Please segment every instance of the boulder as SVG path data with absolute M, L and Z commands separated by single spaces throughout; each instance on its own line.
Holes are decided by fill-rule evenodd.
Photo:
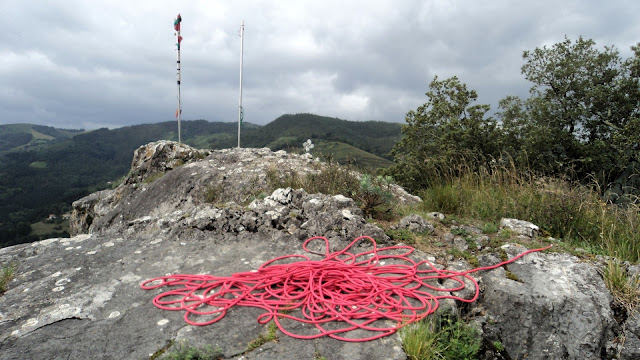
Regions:
M 519 235 L 525 236 L 531 238 L 536 237 L 539 233 L 539 227 L 533 223 L 521 220 L 515 219 L 505 218 L 500 219 L 500 227 L 501 229 L 505 228 L 510 230 Z
M 413 232 L 422 233 L 426 233 L 430 234 L 434 232 L 434 226 L 428 223 L 425 219 L 419 215 L 415 214 L 411 214 L 401 219 L 398 225 L 398 229 L 406 229 Z
M 532 253 L 507 266 L 512 275 L 507 278 L 504 267 L 480 274 L 482 281 L 482 298 L 479 303 L 490 320 L 484 324 L 484 330 L 489 342 L 500 341 L 504 346 L 504 352 L 512 359 L 598 359 L 606 352 L 607 342 L 615 337 L 614 332 L 617 326 L 611 306 L 612 298 L 595 266 L 588 264 L 569 254 L 553 253 Z M 523 246 L 507 245 L 502 247 L 510 258 L 526 250 Z M 495 257 L 479 257 L 480 264 L 485 265 L 497 262 Z

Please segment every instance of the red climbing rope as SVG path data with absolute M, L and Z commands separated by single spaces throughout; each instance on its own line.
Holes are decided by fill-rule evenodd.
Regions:
M 295 338 L 310 339 L 327 336 L 345 341 L 356 342 L 373 340 L 392 334 L 401 327 L 421 319 L 436 311 L 440 299 L 453 299 L 465 302 L 474 302 L 480 293 L 478 283 L 468 274 L 480 271 L 493 269 L 510 263 L 530 253 L 548 249 L 552 246 L 526 251 L 511 259 L 495 265 L 459 272 L 439 269 L 427 260 L 416 262 L 408 257 L 415 249 L 409 246 L 393 246 L 378 248 L 374 240 L 367 236 L 361 236 L 339 252 L 330 252 L 328 239 L 321 237 L 312 237 L 304 242 L 303 248 L 307 253 L 324 256 L 323 260 L 311 260 L 307 255 L 288 255 L 275 258 L 264 263 L 256 271 L 236 273 L 230 276 L 194 275 L 182 274 L 165 276 L 147 280 L 140 285 L 142 289 L 150 290 L 165 286 L 174 288 L 156 296 L 153 301 L 156 307 L 167 310 L 185 310 L 185 322 L 194 325 L 208 325 L 221 320 L 230 308 L 236 305 L 263 308 L 266 312 L 257 317 L 258 322 L 264 324 L 273 319 L 282 332 Z M 283 327 L 289 320 L 313 325 L 317 330 L 312 334 L 295 334 Z M 449 294 L 466 288 L 465 279 L 475 287 L 473 298 L 465 299 Z M 349 251 L 361 240 L 371 241 L 373 249 L 355 254 Z M 312 240 L 324 240 L 326 252 L 320 253 L 309 250 L 307 246 Z M 362 338 L 344 337 L 349 332 L 357 329 L 369 331 L 375 335 Z M 455 280 L 457 286 L 443 289 L 438 282 L 446 279 Z M 392 320 L 392 325 L 381 320 Z M 201 317 L 200 321 L 191 318 Z

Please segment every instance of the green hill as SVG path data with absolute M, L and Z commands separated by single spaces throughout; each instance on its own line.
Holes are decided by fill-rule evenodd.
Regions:
M 69 139 L 74 136 L 83 132 L 85 130 L 70 130 L 58 129 L 51 127 L 39 125 L 25 124 L 9 124 L 7 125 L 0 125 L 0 154 L 12 151 L 21 150 L 27 150 L 42 145 L 52 143 Z
M 384 158 L 390 159 L 389 154 L 392 147 L 401 138 L 401 124 L 376 121 L 350 121 L 310 114 L 283 115 L 256 131 L 246 134 L 246 141 L 257 147 L 269 147 L 275 150 L 290 147 L 299 147 L 307 139 L 319 139 L 344 143 Z
M 60 215 L 70 209 L 71 202 L 92 192 L 109 187 L 111 182 L 123 177 L 129 170 L 134 150 L 140 146 L 159 139 L 178 140 L 176 121 L 136 125 L 110 130 L 105 128 L 87 132 L 80 130 L 63 130 L 42 126 L 25 124 L 5 125 L 0 126 L 0 136 L 2 147 L 0 154 L 0 246 L 38 240 L 29 230 L 31 225 L 43 220 L 50 214 Z M 392 163 L 385 158 L 393 144 L 400 138 L 400 125 L 380 122 L 354 122 L 307 114 L 283 115 L 264 127 L 248 123 L 243 125 L 241 146 L 246 147 L 269 147 L 273 150 L 302 151 L 302 143 L 310 137 L 316 146 L 312 154 L 323 157 L 329 157 L 341 163 L 350 162 L 360 167 L 367 168 L 387 167 Z M 203 120 L 182 122 L 182 138 L 184 143 L 199 148 L 221 149 L 237 146 L 237 123 L 208 122 Z

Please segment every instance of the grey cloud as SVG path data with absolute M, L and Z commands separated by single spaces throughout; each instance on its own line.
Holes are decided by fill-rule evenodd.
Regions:
M 636 43 L 640 27 L 635 19 L 640 3 L 625 0 L 572 2 L 544 1 L 529 2 L 497 1 L 372 1 L 365 4 L 346 1 L 298 2 L 244 1 L 240 3 L 200 1 L 181 3 L 166 0 L 144 1 L 31 1 L 5 0 L 0 6 L 8 24 L 0 38 L 0 123 L 27 122 L 66 127 L 116 127 L 139 123 L 172 120 L 177 105 L 175 77 L 175 39 L 171 24 L 178 11 L 183 14 L 182 79 L 183 119 L 203 118 L 214 121 L 233 121 L 237 120 L 239 64 L 239 21 L 245 20 L 244 94 L 245 120 L 263 124 L 285 113 L 310 112 L 352 120 L 403 121 L 406 112 L 426 102 L 425 93 L 434 75 L 443 78 L 455 75 L 479 93 L 479 103 L 489 103 L 495 111 L 499 99 L 509 95 L 527 96 L 529 85 L 520 73 L 522 51 L 581 35 L 596 40 L 599 46 L 614 45 L 628 56 L 630 46 Z

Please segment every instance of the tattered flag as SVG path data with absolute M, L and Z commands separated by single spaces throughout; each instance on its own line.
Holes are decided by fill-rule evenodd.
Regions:
M 174 22 L 174 28 L 176 31 L 180 31 L 180 24 L 182 19 L 180 14 L 178 14 L 177 17 Z

